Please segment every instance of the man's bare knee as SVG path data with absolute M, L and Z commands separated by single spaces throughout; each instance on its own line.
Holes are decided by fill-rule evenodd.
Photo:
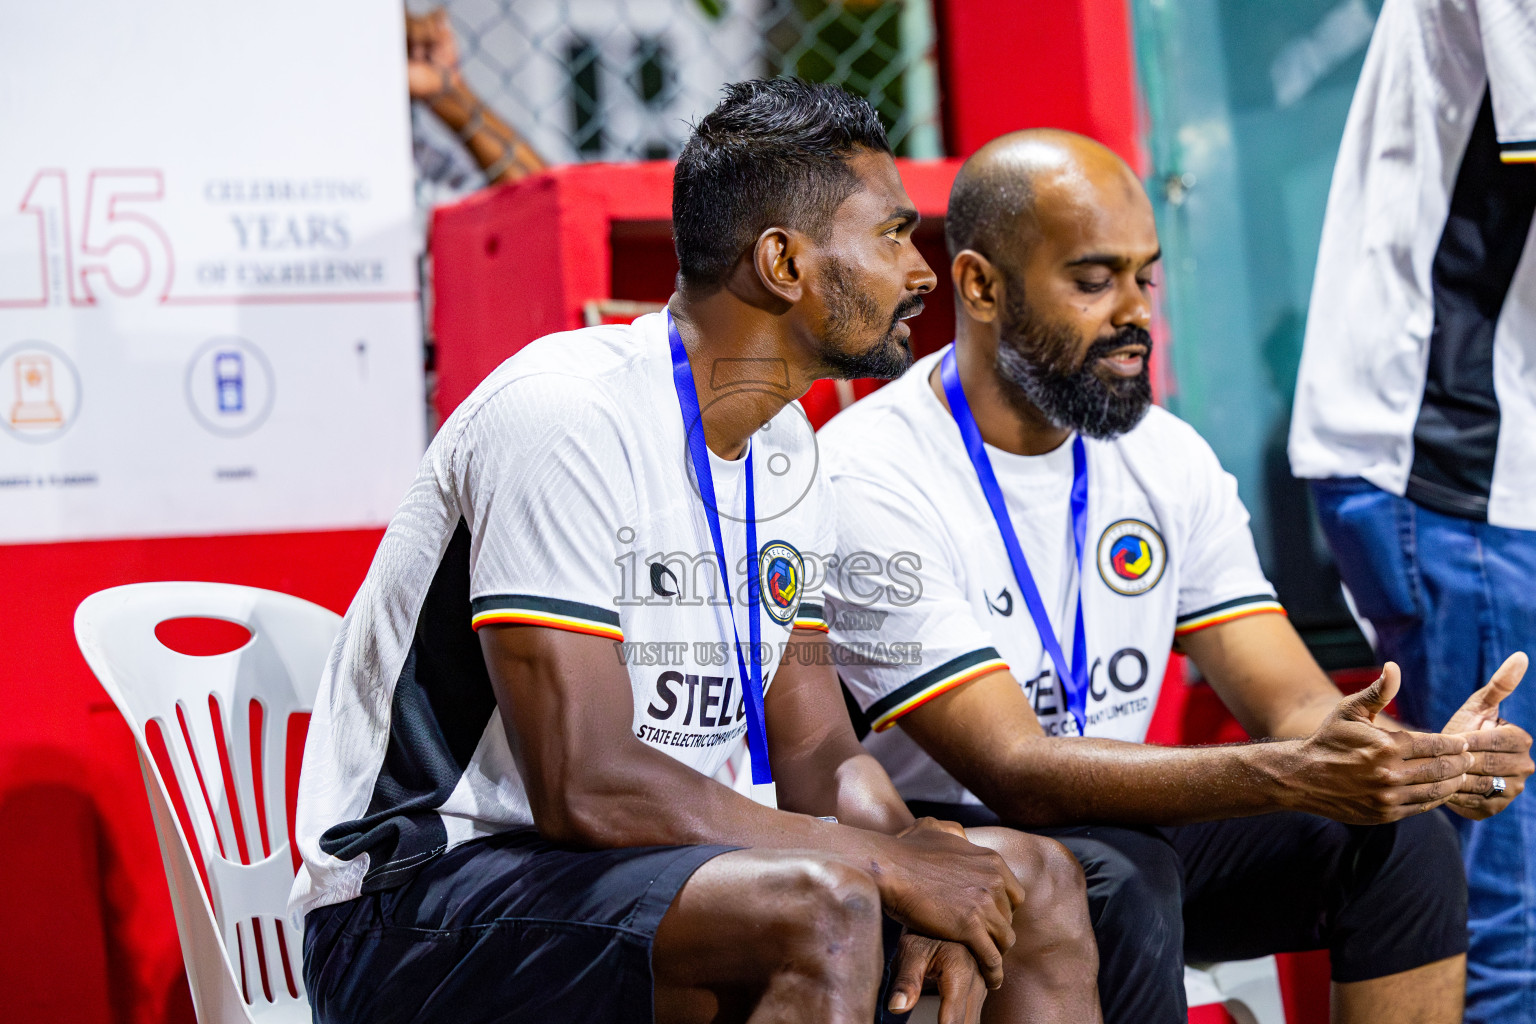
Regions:
M 744 993 L 748 1001 L 777 1008 L 765 1020 L 795 1019 L 795 1006 L 814 1009 L 820 1020 L 869 1020 L 881 971 L 881 902 L 873 880 L 865 873 L 816 855 L 740 849 L 705 863 L 686 884 L 662 920 L 653 949 L 653 970 L 659 992 L 669 990 L 656 1004 L 669 1012 L 659 1020 L 691 1021 L 697 1017 L 688 998 L 670 998 L 671 990 L 687 995 L 696 989 L 716 1000 Z
M 819 950 L 842 951 L 850 944 L 878 943 L 881 925 L 881 904 L 878 890 L 868 874 L 837 862 L 804 855 L 788 860 L 765 881 L 765 891 L 759 894 L 764 906 L 773 907 L 776 926 L 782 929 L 787 943 L 797 948 L 787 951 L 798 957 Z
M 1086 883 L 1082 867 L 1070 850 L 1059 842 L 1041 837 L 1033 837 L 1039 840 L 1036 849 L 1040 859 L 1040 871 L 1043 878 L 1047 879 L 1058 898 L 1076 899 L 1086 904 Z
M 867 873 L 811 855 L 788 855 L 762 876 L 749 895 L 768 911 L 769 981 L 752 1019 L 792 1021 L 806 1019 L 840 1022 L 866 1021 L 873 1017 L 881 972 L 881 904 L 878 889 Z
M 1078 861 L 1064 845 L 1051 839 L 1004 828 L 985 828 L 966 831 L 972 842 L 991 848 L 1003 858 L 1025 889 L 1026 897 L 1015 918 L 1018 940 L 1013 951 L 1015 956 L 1029 957 L 1053 950 L 1096 962 L 1097 951 L 1088 910 L 1084 874 Z
M 1055 840 L 1010 829 L 998 828 L 967 829 L 967 837 L 974 843 L 992 849 L 1001 856 L 1027 891 L 1038 890 L 1038 895 L 1064 898 L 1085 897 L 1086 887 L 1081 866 L 1067 848 Z

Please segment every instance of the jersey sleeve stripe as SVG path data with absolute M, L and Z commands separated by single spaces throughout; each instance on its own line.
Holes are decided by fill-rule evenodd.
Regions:
M 1179 617 L 1176 623 L 1175 636 L 1180 637 L 1220 624 L 1256 614 L 1286 613 L 1282 605 L 1271 595 L 1257 595 L 1227 601 L 1204 610 Z
M 528 595 L 492 595 L 474 599 L 471 606 L 472 626 L 475 630 L 490 624 L 534 625 L 560 629 L 617 640 L 624 639 L 617 612 L 599 607 L 565 600 Z
M 1008 667 L 995 648 L 988 647 L 962 655 L 911 681 L 871 705 L 867 713 L 872 729 L 878 732 L 890 728 L 902 716 L 947 691 L 979 677 L 997 671 L 1007 671 Z
M 1536 163 L 1536 139 L 1500 143 L 1500 160 L 1504 163 Z
M 829 632 L 829 624 L 826 619 L 824 609 L 821 604 L 802 602 L 797 610 L 793 623 L 792 629 L 806 629 L 825 633 Z

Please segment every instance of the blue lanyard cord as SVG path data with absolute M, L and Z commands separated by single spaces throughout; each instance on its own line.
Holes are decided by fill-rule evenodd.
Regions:
M 669 311 L 667 317 L 673 367 L 673 380 L 682 414 L 688 448 L 716 555 L 732 629 L 739 675 L 742 680 L 747 716 L 747 734 L 754 784 L 763 785 L 773 782 L 767 746 L 763 704 L 764 700 L 760 654 L 761 640 L 758 552 L 755 515 L 755 493 L 751 450 L 749 446 L 744 465 L 746 537 L 748 562 L 749 635 L 751 668 L 749 674 L 734 616 L 728 564 L 724 547 L 719 513 L 694 379 L 685 348 Z
M 1067 705 L 1079 736 L 1085 734 L 1088 685 L 1084 615 L 1082 602 L 1083 568 L 1088 499 L 1088 484 L 1085 445 L 1080 435 L 1073 439 L 1073 482 L 1070 497 L 1071 521 L 1078 576 L 1078 588 L 1070 670 L 1024 554 L 959 377 L 953 344 L 941 360 L 941 380 L 950 409 L 1003 541 L 1018 586 L 1065 693 Z

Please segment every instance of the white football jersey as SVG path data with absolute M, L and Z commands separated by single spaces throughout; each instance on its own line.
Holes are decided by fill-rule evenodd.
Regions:
M 1049 735 L 1071 734 L 1070 716 L 1052 664 L 1020 593 L 1002 540 L 955 423 L 928 383 L 942 352 L 920 360 L 903 377 L 835 417 L 817 436 L 838 503 L 837 566 L 828 574 L 826 609 L 844 683 L 868 720 L 867 747 L 887 769 L 904 799 L 954 803 L 979 802 L 897 727 L 901 716 L 940 694 L 995 670 L 1009 670 L 1024 690 Z M 1069 501 L 1073 477 L 1072 442 L 1033 458 L 987 449 L 1020 543 L 1070 665 L 1077 593 L 1082 591 L 1090 682 L 1086 735 L 1133 741 L 1144 740 L 1175 636 L 1254 613 L 1282 611 L 1258 562 L 1235 481 L 1191 427 L 1155 406 L 1135 429 L 1112 441 L 1085 439 L 1089 495 L 1082 581 L 1078 579 L 1072 549 Z
M 446 421 L 425 456 L 418 477 L 389 525 L 366 579 L 348 611 L 322 680 L 306 746 L 297 811 L 297 840 L 303 859 L 289 907 L 295 913 L 400 884 L 422 863 L 469 839 L 533 823 L 529 802 L 497 708 L 475 630 L 491 623 L 543 626 L 608 638 L 630 677 L 634 735 L 706 775 L 714 775 L 745 739 L 746 717 L 729 616 L 703 505 L 693 477 L 672 370 L 665 315 L 650 315 L 628 325 L 599 327 L 541 338 L 499 366 Z M 816 468 L 815 437 L 798 404 L 792 402 L 751 439 L 759 562 L 746 564 L 744 463 L 710 456 L 741 642 L 748 642 L 747 572 L 759 572 L 765 687 L 793 628 L 823 628 L 818 574 L 834 540 L 830 494 Z M 725 360 L 705 371 L 720 385 L 760 391 L 787 388 L 787 368 L 773 360 Z

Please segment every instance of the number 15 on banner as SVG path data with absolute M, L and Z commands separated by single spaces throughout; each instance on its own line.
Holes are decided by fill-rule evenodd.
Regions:
M 96 169 L 88 173 L 83 214 L 77 219 L 72 206 L 67 173 L 61 169 L 43 169 L 36 174 L 20 199 L 19 213 L 36 218 L 35 234 L 30 242 L 35 260 L 6 261 L 20 273 L 9 285 L 0 284 L 0 308 L 41 308 L 67 301 L 74 306 L 94 306 L 101 294 L 166 301 L 174 279 L 174 259 L 169 236 L 150 214 L 164 196 L 163 172 L 150 169 Z M 28 262 L 36 269 L 30 282 L 26 282 Z

